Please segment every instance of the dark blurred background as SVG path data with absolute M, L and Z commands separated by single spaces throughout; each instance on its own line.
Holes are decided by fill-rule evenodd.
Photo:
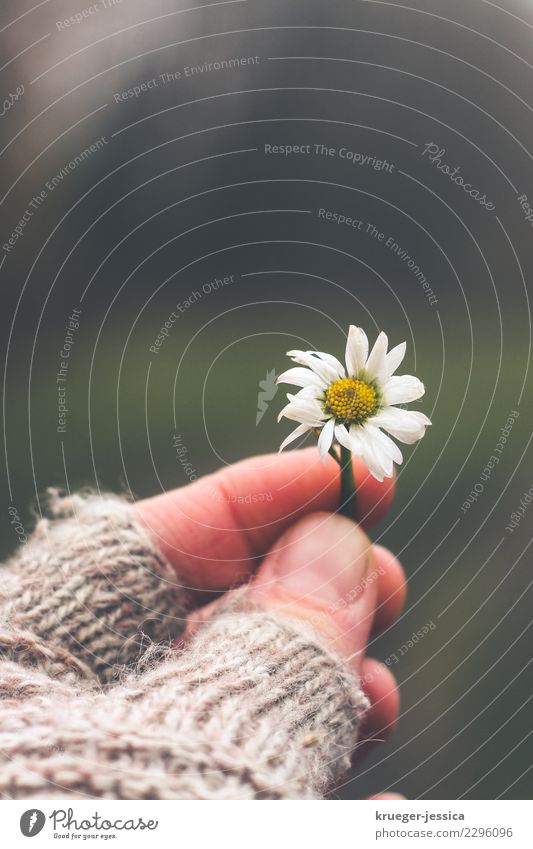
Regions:
M 171 0 L 7 1 L 1 8 L 1 333 L 4 368 L 3 553 L 12 551 L 31 529 L 30 505 L 49 484 L 130 491 L 137 498 L 190 482 L 176 451 L 177 438 L 198 476 L 253 453 L 273 452 L 290 427 L 275 424 L 284 394 L 277 392 L 256 424 L 259 384 L 288 367 L 284 352 L 297 346 L 342 353 L 348 323 L 363 325 L 371 337 L 384 328 L 392 343 L 409 342 L 405 372 L 415 372 L 428 386 L 421 407 L 435 422 L 424 440 L 405 452 L 394 509 L 372 536 L 399 554 L 409 576 L 408 605 L 398 622 L 370 645 L 370 652 L 390 664 L 401 685 L 402 709 L 397 735 L 369 756 L 354 779 L 336 791 L 339 798 L 354 798 L 393 787 L 411 798 L 528 798 L 533 788 L 531 765 L 531 566 L 532 488 L 529 282 L 532 274 L 533 138 L 533 7 L 517 0 L 412 0 L 410 5 L 374 0 L 235 0 L 191 8 Z M 356 228 L 323 219 L 321 209 L 361 221 Z M 67 367 L 60 371 L 69 317 L 73 315 Z M 173 310 L 179 316 L 159 346 L 154 343 Z M 304 146 L 288 155 L 266 146 Z

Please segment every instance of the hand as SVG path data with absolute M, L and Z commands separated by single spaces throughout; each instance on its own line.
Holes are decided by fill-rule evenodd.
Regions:
M 321 642 L 345 659 L 346 664 L 361 676 L 361 683 L 371 703 L 354 760 L 365 754 L 376 739 L 382 739 L 394 731 L 399 709 L 399 697 L 395 679 L 387 667 L 365 655 L 369 636 L 390 626 L 401 610 L 405 596 L 405 577 L 399 561 L 385 548 L 370 543 L 362 528 L 369 528 L 384 515 L 393 497 L 394 482 L 378 483 L 358 460 L 354 465 L 357 484 L 357 523 L 334 513 L 338 500 L 338 465 L 330 458 L 322 465 L 314 447 L 284 455 L 270 455 L 243 461 L 186 487 L 139 502 L 136 506 L 138 517 L 150 528 L 181 582 L 194 594 L 198 607 L 189 617 L 189 633 L 200 627 L 219 602 L 218 595 L 251 578 L 247 591 L 253 604 L 311 623 Z M 403 798 L 391 793 L 376 798 Z

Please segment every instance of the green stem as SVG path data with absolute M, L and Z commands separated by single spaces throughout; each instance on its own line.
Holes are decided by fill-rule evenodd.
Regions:
M 333 447 L 334 446 L 331 446 L 328 453 L 334 458 L 339 465 L 340 466 L 341 465 L 341 461 L 338 454 Z
M 352 457 L 350 450 L 341 445 L 340 466 L 341 485 L 340 492 L 340 500 L 339 513 L 353 519 L 355 518 L 356 496 L 356 484 L 353 470 Z

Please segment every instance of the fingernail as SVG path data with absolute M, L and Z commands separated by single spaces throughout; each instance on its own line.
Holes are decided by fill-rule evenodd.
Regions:
M 322 513 L 309 516 L 301 520 L 281 537 L 271 562 L 272 576 L 283 585 L 285 590 L 300 597 L 311 597 L 323 603 L 336 603 L 344 599 L 347 605 L 357 600 L 364 591 L 364 580 L 371 563 L 371 543 L 361 529 L 350 519 L 339 515 Z

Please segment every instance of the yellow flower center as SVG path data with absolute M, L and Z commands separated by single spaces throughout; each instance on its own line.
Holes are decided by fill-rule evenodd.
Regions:
M 365 420 L 373 413 L 377 406 L 378 400 L 376 389 L 362 379 L 346 378 L 335 381 L 327 390 L 325 396 L 325 410 L 338 420 L 349 422 L 360 423 Z

